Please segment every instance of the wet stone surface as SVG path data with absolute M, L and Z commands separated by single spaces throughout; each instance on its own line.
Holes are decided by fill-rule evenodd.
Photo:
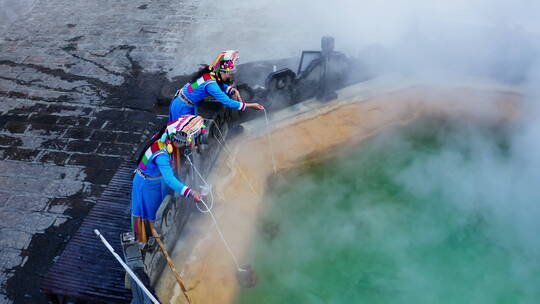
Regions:
M 197 8 L 193 1 L 42 1 L 8 1 L 2 9 L 0 27 L 0 231 L 0 303 L 46 303 L 46 299 L 39 291 L 39 283 L 97 199 L 123 159 L 132 159 L 139 144 L 167 118 L 156 116 L 153 111 L 156 101 L 171 98 L 162 94 L 163 86 L 172 86 L 166 73 L 173 62 L 178 43 L 182 40 L 192 21 L 189 12 Z

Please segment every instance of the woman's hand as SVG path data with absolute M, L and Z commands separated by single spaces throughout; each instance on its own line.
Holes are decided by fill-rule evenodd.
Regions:
M 233 94 L 236 100 L 239 100 L 237 101 L 243 102 L 243 100 L 238 89 L 234 88 L 233 89 Z
M 191 195 L 196 203 L 198 203 L 202 202 L 203 198 L 201 194 L 197 191 L 192 189 L 191 191 Z
M 246 103 L 246 107 L 251 108 L 253 108 L 257 110 L 264 110 L 264 106 L 261 105 L 257 103 Z

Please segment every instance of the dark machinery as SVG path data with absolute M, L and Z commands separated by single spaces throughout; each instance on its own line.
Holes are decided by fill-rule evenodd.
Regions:
M 321 51 L 303 51 L 299 63 L 298 68 L 296 73 L 289 68 L 285 68 L 269 74 L 265 82 L 266 94 L 266 105 L 271 108 L 287 106 L 309 98 L 315 97 L 322 101 L 334 99 L 338 96 L 334 91 L 343 86 L 345 78 L 345 70 L 342 66 L 346 65 L 347 59 L 344 54 L 334 51 L 334 39 L 331 37 L 323 37 L 321 40 Z

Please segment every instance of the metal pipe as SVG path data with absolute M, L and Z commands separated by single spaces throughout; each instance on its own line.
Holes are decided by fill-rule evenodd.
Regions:
M 101 234 L 98 229 L 94 229 L 94 233 L 100 238 L 103 243 L 116 259 L 123 267 L 132 278 L 143 291 L 151 300 L 154 304 L 160 304 L 160 303 L 144 285 L 139 279 L 136 275 L 122 260 L 120 256 L 119 256 L 108 242 Z

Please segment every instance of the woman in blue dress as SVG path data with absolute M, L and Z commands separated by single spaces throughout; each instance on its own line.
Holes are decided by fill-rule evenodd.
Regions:
M 201 131 L 203 127 L 203 119 L 199 116 L 187 115 L 181 117 L 169 124 L 153 137 L 153 142 L 143 151 L 138 160 L 138 165 L 133 179 L 132 194 L 132 229 L 138 241 L 146 243 L 150 234 L 150 227 L 156 219 L 156 214 L 160 205 L 167 193 L 167 186 L 185 197 L 191 197 L 197 203 L 202 202 L 202 197 L 200 193 L 192 189 L 177 179 L 173 172 L 173 168 L 177 162 L 177 158 L 179 154 L 176 150 L 186 143 L 186 139 L 191 142 L 193 135 Z
M 231 80 L 235 72 L 239 55 L 239 51 L 229 50 L 221 53 L 219 55 L 211 66 L 206 66 L 197 72 L 191 81 L 178 90 L 170 105 L 169 122 L 173 121 L 183 115 L 198 115 L 197 105 L 204 99 L 209 96 L 213 96 L 218 101 L 228 107 L 242 111 L 248 108 L 253 108 L 257 110 L 261 110 L 265 108 L 257 103 L 249 103 L 243 102 L 239 92 L 232 86 L 225 84 L 226 81 Z M 229 98 L 231 94 L 235 96 L 236 100 Z

